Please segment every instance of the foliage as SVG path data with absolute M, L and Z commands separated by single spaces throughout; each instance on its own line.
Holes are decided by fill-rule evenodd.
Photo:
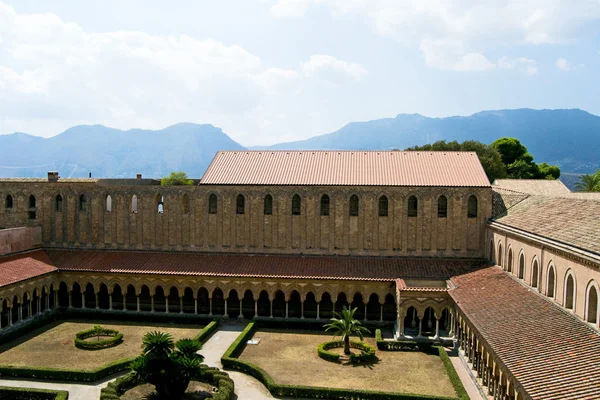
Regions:
M 588 174 L 580 175 L 579 180 L 575 186 L 576 191 L 583 192 L 600 192 L 600 169 L 593 174 Z
M 462 400 L 469 400 L 470 398 L 459 377 L 448 355 L 445 350 L 443 346 L 437 346 L 439 356 L 443 363 L 449 378 L 459 399 Z
M 345 305 L 341 313 L 334 313 L 334 317 L 331 319 L 331 323 L 324 325 L 325 331 L 334 331 L 334 337 L 340 336 L 344 344 L 344 354 L 349 355 L 351 354 L 350 349 L 350 335 L 357 335 L 362 340 L 365 333 L 371 333 L 366 327 L 362 326 L 362 323 L 354 318 L 354 315 L 358 308 L 348 310 Z
M 501 157 L 497 150 L 491 146 L 477 141 L 467 141 L 460 143 L 456 141 L 447 142 L 442 140 L 434 143 L 421 146 L 417 146 L 405 149 L 411 151 L 471 151 L 477 153 L 479 159 L 490 182 L 492 182 L 496 179 L 506 178 L 507 176 L 506 167 L 502 161 Z
M 178 172 L 171 172 L 169 176 L 161 179 L 161 186 L 166 186 L 187 185 L 193 185 L 193 180 L 189 179 L 185 172 L 180 171 Z
M 67 400 L 69 396 L 67 391 L 61 391 L 41 389 L 22 388 L 12 387 L 0 387 L 0 399 L 11 400 Z
M 201 344 L 193 339 L 183 339 L 175 342 L 170 334 L 156 331 L 147 333 L 143 339 L 143 354 L 131 363 L 131 368 L 137 379 L 154 385 L 158 396 L 165 399 L 178 399 L 182 398 L 189 384 L 191 378 L 198 375 L 203 357 L 195 352 L 201 349 Z
M 513 138 L 503 137 L 493 142 L 491 146 L 497 150 L 501 157 L 502 161 L 505 165 L 509 178 L 518 179 L 557 179 L 561 176 L 559 167 L 550 165 L 546 163 L 536 164 L 533 160 L 533 156 L 528 152 L 526 147 L 517 139 Z
M 106 329 L 99 326 L 95 326 L 91 329 L 82 331 L 77 333 L 74 342 L 77 348 L 85 350 L 97 350 L 117 346 L 123 342 L 123 335 L 116 330 Z M 97 337 L 98 341 L 87 341 L 84 340 L 92 337 Z M 101 335 L 109 337 L 108 339 L 100 340 Z
M 375 360 L 375 349 L 367 344 L 362 342 L 350 341 L 350 347 L 362 351 L 358 354 L 352 354 L 348 357 L 351 363 L 366 362 L 371 362 Z M 340 355 L 336 353 L 328 351 L 329 349 L 344 347 L 344 341 L 328 341 L 317 346 L 317 353 L 322 359 L 333 362 L 339 362 Z

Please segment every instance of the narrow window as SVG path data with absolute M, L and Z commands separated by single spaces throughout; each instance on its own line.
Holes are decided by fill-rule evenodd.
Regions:
M 136 195 L 134 195 L 132 196 L 131 205 L 131 212 L 133 213 L 137 213 L 138 209 L 138 200 Z
M 587 310 L 586 321 L 592 323 L 597 323 L 598 299 L 598 294 L 596 289 L 593 285 L 589 289 L 587 303 Z
M 498 264 L 496 265 L 503 266 L 503 258 L 502 245 L 503 244 L 499 243 L 498 248 Z
M 245 199 L 243 195 L 241 194 L 240 193 L 237 197 L 236 202 L 236 214 L 242 215 L 245 214 Z
M 524 277 L 525 261 L 525 257 L 523 253 L 521 253 L 519 259 L 519 263 L 518 268 L 517 275 L 519 279 L 523 279 Z
M 164 212 L 164 196 L 159 194 L 157 197 L 157 211 L 159 214 L 163 214 Z
M 63 200 L 61 195 L 57 195 L 55 199 L 55 210 L 59 212 L 62 212 L 63 206 Z
M 388 198 L 385 196 L 381 196 L 379 199 L 379 210 L 378 215 L 381 217 L 387 217 L 388 215 Z
M 264 215 L 272 215 L 272 211 L 273 201 L 272 196 L 269 194 L 267 194 L 264 199 Z
M 5 208 L 8 209 L 12 209 L 13 207 L 13 197 L 11 195 L 7 195 L 6 197 Z
M 468 199 L 468 218 L 476 218 L 478 214 L 478 203 L 477 198 L 473 195 L 471 195 Z
M 209 198 L 209 214 L 217 214 L 217 197 L 215 194 L 211 194 Z
M 30 195 L 29 200 L 29 208 L 36 208 L 36 198 L 32 195 Z
M 330 200 L 329 195 L 325 194 L 321 197 L 320 206 L 320 215 L 323 216 L 329 216 L 330 214 Z
M 446 218 L 447 216 L 447 200 L 446 196 L 441 196 L 439 197 L 438 202 L 438 218 Z
M 188 194 L 184 194 L 182 198 L 182 210 L 183 214 L 189 214 L 190 210 L 190 202 Z
M 352 216 L 358 216 L 359 212 L 359 200 L 357 196 L 353 194 L 350 198 L 349 207 L 349 215 Z
M 79 210 L 82 211 L 86 211 L 87 209 L 87 199 L 85 195 L 83 194 L 81 194 L 79 200 Z
M 414 196 L 410 196 L 408 200 L 408 217 L 417 217 L 418 213 L 418 201 L 416 197 Z
M 547 296 L 551 298 L 554 298 L 555 294 L 555 275 L 554 268 L 550 266 L 548 274 L 547 289 Z
M 513 253 L 512 248 L 509 248 L 508 252 L 508 256 L 507 271 L 512 273 L 513 269 Z
M 299 195 L 297 194 L 295 194 L 292 199 L 292 215 L 301 215 L 301 199 Z
M 112 210 L 112 199 L 110 195 L 107 195 L 106 200 L 106 212 L 111 212 Z
M 538 267 L 538 262 L 536 259 L 533 263 L 531 281 L 531 286 L 535 288 L 539 287 L 538 286 L 538 276 L 539 272 Z
M 574 299 L 575 289 L 574 280 L 572 275 L 568 275 L 565 286 L 565 308 L 572 310 L 574 307 Z
M 36 200 L 34 196 L 32 195 L 30 195 L 29 200 L 29 204 L 28 219 L 32 220 L 36 219 Z

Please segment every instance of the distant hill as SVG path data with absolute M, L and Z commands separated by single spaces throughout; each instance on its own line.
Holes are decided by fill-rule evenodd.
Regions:
M 56 136 L 47 139 L 20 133 L 0 136 L 0 177 L 44 177 L 49 170 L 58 170 L 62 177 L 87 177 L 90 171 L 94 177 L 135 177 L 135 173 L 141 173 L 146 177 L 164 177 L 172 171 L 184 171 L 191 177 L 200 178 L 217 151 L 222 150 L 240 150 L 244 148 L 223 133 L 221 129 L 208 124 L 202 125 L 187 123 L 180 123 L 161 130 L 146 130 L 136 129 L 123 131 L 99 125 L 74 127 Z
M 537 162 L 546 162 L 559 165 L 563 171 L 576 172 L 590 172 L 600 168 L 600 117 L 578 109 L 566 110 L 544 110 L 519 109 L 515 110 L 484 111 L 465 117 L 430 118 L 417 114 L 400 114 L 395 117 L 363 122 L 352 122 L 337 131 L 305 140 L 278 144 L 262 148 L 269 149 L 310 150 L 325 149 L 371 150 L 386 149 L 403 149 L 440 140 L 453 141 L 475 140 L 490 143 L 499 138 L 505 136 L 518 138 L 534 156 Z

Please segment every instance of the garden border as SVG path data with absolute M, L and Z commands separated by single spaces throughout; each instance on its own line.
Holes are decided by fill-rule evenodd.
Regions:
M 0 376 L 5 377 L 15 377 L 30 378 L 52 380 L 75 381 L 86 382 L 93 382 L 111 375 L 128 369 L 130 364 L 136 357 L 119 359 L 92 371 L 88 371 L 48 368 L 37 368 L 6 366 L 0 366 Z M 199 332 L 193 339 L 197 340 L 203 344 L 208 338 L 219 326 L 220 319 L 214 319 Z
M 15 387 L 0 386 L 0 398 L 8 400 L 16 400 L 23 399 L 22 394 L 25 393 L 28 395 L 27 400 L 68 400 L 69 396 L 69 392 L 62 390 L 56 390 L 40 389 Z
M 117 346 L 123 342 L 123 334 L 116 330 L 104 328 L 100 326 L 96 326 L 90 329 L 81 331 L 76 333 L 74 343 L 77 348 L 84 350 L 100 350 Z M 94 342 L 85 341 L 85 339 L 95 336 L 101 336 L 109 336 L 108 339 L 101 340 Z
M 352 341 L 351 339 L 349 347 L 361 350 L 361 354 L 353 354 L 349 356 L 349 361 L 352 363 L 368 362 L 375 361 L 376 357 L 375 352 L 376 349 L 364 342 Z M 344 347 L 344 341 L 333 341 L 322 342 L 317 347 L 317 353 L 319 357 L 327 361 L 334 362 L 339 362 L 341 355 L 328 351 L 329 349 L 336 348 L 340 348 Z
M 337 400 L 344 400 L 350 398 L 354 398 L 358 395 L 365 400 L 468 400 L 469 398 L 450 360 L 443 347 L 437 346 L 441 358 L 457 396 L 445 398 L 425 395 L 364 390 L 332 388 L 277 384 L 268 373 L 256 365 L 238 358 L 243 351 L 247 342 L 255 332 L 256 324 L 252 320 L 222 356 L 221 361 L 223 367 L 240 371 L 252 376 L 264 384 L 273 396 L 282 397 L 325 398 Z

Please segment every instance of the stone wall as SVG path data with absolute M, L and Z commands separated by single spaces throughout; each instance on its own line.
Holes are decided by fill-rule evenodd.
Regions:
M 205 186 L 163 187 L 150 180 L 117 185 L 111 180 L 76 182 L 65 180 L 53 182 L 23 181 L 0 181 L 0 198 L 13 197 L 13 209 L 0 208 L 0 227 L 41 226 L 44 247 L 170 250 L 225 252 L 307 254 L 344 254 L 463 257 L 483 257 L 485 224 L 491 213 L 491 188 L 381 187 Z M 477 218 L 467 218 L 467 202 L 472 194 L 479 200 Z M 320 200 L 323 193 L 330 197 L 330 216 L 320 216 Z M 360 200 L 358 216 L 349 216 L 349 198 L 356 194 Z M 408 199 L 411 195 L 418 199 L 418 212 L 416 217 L 407 216 Z M 438 218 L 437 202 L 442 195 L 447 197 L 447 218 Z M 297 193 L 301 198 L 301 215 L 292 215 L 292 198 Z M 388 216 L 379 216 L 379 198 L 384 195 L 388 198 Z M 273 200 L 272 215 L 264 215 L 264 199 L 269 193 Z M 209 214 L 209 197 L 212 193 L 217 196 L 217 213 Z M 244 214 L 237 214 L 236 201 L 239 194 L 244 195 Z M 36 208 L 29 207 L 32 194 L 36 201 Z M 132 209 L 133 195 L 137 201 L 137 211 Z M 108 195 L 111 203 L 110 212 L 106 211 Z M 59 194 L 63 202 L 56 201 Z M 158 208 L 162 201 L 162 213 Z
M 41 247 L 42 241 L 41 227 L 21 227 L 19 228 L 4 229 L 0 230 L 0 255 L 3 255 L 11 253 L 18 252 Z

